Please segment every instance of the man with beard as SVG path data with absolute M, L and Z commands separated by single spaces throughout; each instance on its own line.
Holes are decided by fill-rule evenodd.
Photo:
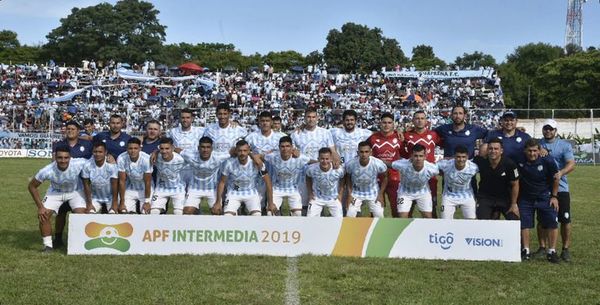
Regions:
M 119 114 L 114 114 L 110 116 L 109 125 L 109 131 L 102 132 L 97 134 L 94 138 L 94 142 L 99 141 L 103 142 L 106 144 L 108 152 L 115 160 L 123 153 L 127 150 L 127 143 L 131 137 L 126 133 L 122 132 L 123 126 L 123 119 Z

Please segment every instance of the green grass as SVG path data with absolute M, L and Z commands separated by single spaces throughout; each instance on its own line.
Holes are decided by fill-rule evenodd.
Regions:
M 26 189 L 27 181 L 48 160 L 0 159 L 0 205 L 2 209 L 0 224 L 0 304 L 284 304 L 287 258 L 251 256 L 67 256 L 64 251 L 46 255 L 40 254 L 41 240 L 37 226 L 36 209 Z M 598 184 L 595 178 L 600 176 L 600 168 L 580 166 L 569 178 L 572 190 L 573 239 L 572 252 L 574 261 L 569 264 L 552 265 L 544 261 L 520 263 L 369 259 L 303 256 L 298 259 L 299 298 L 303 304 L 600 304 L 600 271 L 597 198 Z

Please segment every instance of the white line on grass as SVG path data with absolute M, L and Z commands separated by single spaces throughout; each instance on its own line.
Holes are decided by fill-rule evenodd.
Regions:
M 287 257 L 287 269 L 286 288 L 285 305 L 300 305 L 299 292 L 299 285 L 297 275 L 298 271 L 297 264 L 298 260 L 297 257 Z

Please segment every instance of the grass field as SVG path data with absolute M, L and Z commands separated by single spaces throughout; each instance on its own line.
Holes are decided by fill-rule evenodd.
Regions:
M 578 167 L 570 177 L 574 234 L 572 250 L 573 262 L 554 265 L 542 260 L 523 263 L 435 261 L 387 259 L 367 259 L 303 256 L 297 259 L 251 256 L 67 256 L 64 250 L 48 255 L 40 254 L 41 240 L 37 225 L 36 209 L 26 189 L 29 177 L 49 161 L 28 159 L 0 159 L 0 205 L 2 209 L 0 224 L 0 305 L 17 304 L 280 304 L 293 303 L 294 299 L 286 296 L 286 282 L 297 283 L 300 304 L 596 304 L 600 304 L 600 244 L 598 203 L 600 167 Z M 297 267 L 297 277 L 294 282 L 293 272 Z

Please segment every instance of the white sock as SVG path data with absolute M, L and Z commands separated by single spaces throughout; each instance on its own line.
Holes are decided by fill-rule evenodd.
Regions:
M 556 252 L 557 251 L 553 248 L 549 248 L 547 252 L 549 254 Z
M 150 214 L 155 215 L 159 215 L 161 213 L 160 209 L 151 209 Z
M 173 209 L 173 214 L 176 215 L 183 215 L 183 210 L 181 209 Z
M 292 216 L 294 216 L 298 217 L 302 216 L 302 211 L 300 210 L 296 210 L 298 211 L 293 211 L 291 212 Z
M 52 236 L 44 236 L 43 238 L 43 242 L 44 246 L 52 248 L 53 247 L 52 240 Z
M 529 254 L 530 252 L 529 248 L 524 248 L 525 252 L 525 253 Z
M 253 213 L 252 211 L 251 216 L 262 216 L 260 211 L 256 211 L 254 212 Z

